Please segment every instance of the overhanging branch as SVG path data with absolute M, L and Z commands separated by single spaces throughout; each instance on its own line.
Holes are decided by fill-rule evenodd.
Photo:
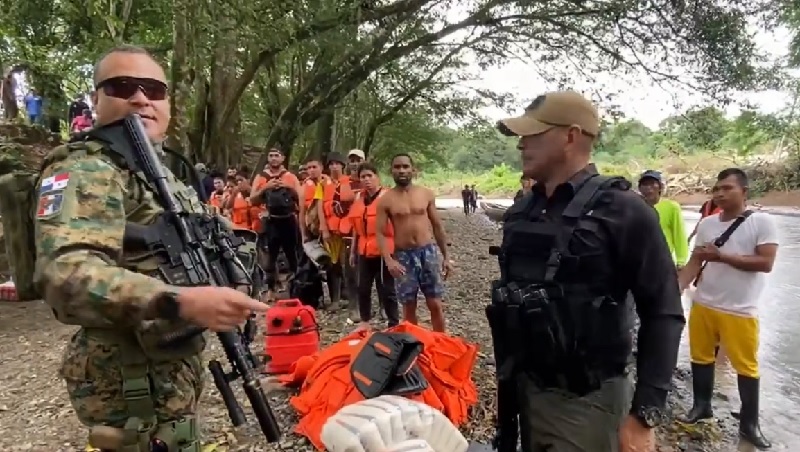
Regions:
M 300 28 L 285 39 L 268 46 L 257 53 L 255 57 L 245 64 L 242 74 L 236 80 L 231 90 L 229 99 L 222 111 L 219 123 L 220 130 L 225 130 L 228 126 L 236 106 L 248 86 L 254 79 L 259 69 L 272 58 L 285 49 L 293 45 L 338 27 L 349 25 L 354 25 L 383 19 L 394 15 L 417 10 L 432 0 L 402 0 L 383 7 L 363 10 L 356 14 L 346 10 L 335 17 L 317 21 Z

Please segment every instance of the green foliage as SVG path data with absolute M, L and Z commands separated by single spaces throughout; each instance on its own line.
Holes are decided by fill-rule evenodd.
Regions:
M 194 158 L 221 166 L 241 162 L 244 144 L 262 147 L 278 144 L 297 157 L 360 148 L 381 164 L 398 152 L 413 152 L 422 167 L 433 170 L 481 173 L 494 166 L 520 171 L 515 141 L 501 136 L 478 113 L 482 108 L 523 104 L 507 95 L 475 88 L 469 82 L 481 77 L 481 70 L 518 57 L 532 62 L 548 85 L 564 87 L 589 81 L 612 104 L 614 92 L 592 79 L 593 74 L 620 76 L 645 71 L 658 81 L 679 82 L 720 100 L 739 90 L 769 86 L 781 73 L 766 65 L 755 47 L 746 19 L 756 12 L 777 10 L 768 0 L 731 0 L 724 2 L 697 2 L 608 0 L 603 2 L 490 0 L 463 2 L 428 0 L 318 0 L 298 2 L 268 0 L 200 2 L 184 0 L 7 0 L 0 12 L 0 70 L 21 69 L 50 102 L 52 114 L 62 115 L 69 98 L 92 87 L 88 69 L 108 47 L 125 42 L 145 46 L 168 68 L 173 102 L 169 145 L 181 149 Z M 597 158 L 613 163 L 695 153 L 699 149 L 742 155 L 752 154 L 781 132 L 765 127 L 761 117 L 743 120 L 740 125 L 729 125 L 719 110 L 711 107 L 685 113 L 654 132 L 634 120 L 606 124 Z M 467 124 L 456 131 L 451 124 Z
M 658 130 L 652 130 L 635 119 L 604 123 L 600 139 L 596 146 L 594 159 L 602 172 L 625 177 L 633 181 L 644 169 L 658 169 L 674 175 L 692 173 L 698 178 L 714 172 L 722 166 L 738 165 L 753 168 L 753 174 L 766 176 L 759 178 L 759 187 L 795 187 L 800 180 L 795 176 L 800 148 L 800 123 L 794 119 L 793 114 L 764 114 L 746 109 L 737 117 L 729 119 L 717 108 L 708 106 L 691 110 L 663 121 Z M 465 184 L 476 184 L 480 192 L 488 196 L 510 196 L 519 188 L 520 162 L 515 139 L 502 136 L 488 123 L 466 126 L 459 130 L 445 129 L 439 136 L 445 141 L 433 147 L 445 157 L 445 164 L 424 160 L 418 165 L 421 169 L 420 182 L 443 194 L 456 195 Z M 785 170 L 763 169 L 763 160 L 771 160 L 776 147 L 789 155 Z

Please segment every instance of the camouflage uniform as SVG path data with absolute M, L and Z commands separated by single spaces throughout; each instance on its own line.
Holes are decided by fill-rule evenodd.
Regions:
M 152 424 L 166 425 L 182 419 L 191 421 L 191 435 L 195 431 L 193 418 L 203 386 L 203 371 L 200 353 L 206 344 L 203 336 L 176 349 L 162 350 L 154 345 L 163 334 L 186 325 L 157 319 L 149 301 L 169 287 L 155 276 L 157 268 L 153 255 L 122 248 L 125 223 L 150 224 L 162 209 L 142 178 L 123 168 L 102 151 L 102 145 L 90 141 L 56 148 L 48 157 L 52 161 L 44 170 L 37 185 L 38 207 L 34 214 L 36 253 L 35 285 L 61 323 L 81 326 L 67 346 L 60 374 L 66 383 L 71 402 L 81 422 L 90 427 L 107 426 L 136 431 Z M 185 209 L 200 213 L 204 208 L 193 189 L 186 186 L 167 169 L 171 188 Z M 153 427 L 136 441 L 143 446 L 155 432 Z M 193 447 L 176 450 L 200 450 Z

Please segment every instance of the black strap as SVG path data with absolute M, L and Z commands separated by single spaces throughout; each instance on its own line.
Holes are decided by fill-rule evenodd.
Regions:
M 277 175 L 273 175 L 269 174 L 266 170 L 262 171 L 262 177 L 264 177 L 268 182 L 272 179 L 278 179 L 282 178 L 283 175 L 289 171 L 284 169 L 280 171 Z
M 717 238 L 712 242 L 716 247 L 720 248 L 725 245 L 732 235 L 750 215 L 754 212 L 750 210 L 745 210 L 742 214 L 737 217 L 731 225 Z M 693 283 L 696 287 L 698 284 L 702 274 L 708 263 L 709 262 L 704 262 L 701 267 Z
M 591 176 L 580 186 L 570 202 L 563 211 L 562 216 L 562 222 L 563 226 L 549 257 L 546 266 L 545 281 L 549 283 L 553 281 L 560 266 L 562 255 L 568 251 L 568 245 L 580 218 L 590 210 L 598 193 L 615 183 L 620 178 L 602 176 L 597 173 Z

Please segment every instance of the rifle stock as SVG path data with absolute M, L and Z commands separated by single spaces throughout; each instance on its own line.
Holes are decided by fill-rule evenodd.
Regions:
M 160 272 L 168 283 L 178 286 L 203 286 L 207 285 L 231 287 L 242 284 L 252 286 L 248 271 L 236 255 L 236 249 L 245 242 L 226 228 L 218 217 L 187 212 L 170 188 L 168 177 L 138 115 L 131 115 L 120 121 L 91 131 L 89 135 L 106 142 L 113 151 L 125 158 L 129 167 L 139 169 L 155 193 L 165 211 L 152 226 L 126 225 L 125 242 L 143 246 L 161 259 Z M 225 404 L 233 425 L 237 428 L 246 422 L 244 411 L 234 395 L 230 383 L 239 379 L 267 442 L 277 442 L 280 438 L 280 429 L 262 388 L 255 369 L 259 364 L 249 348 L 249 339 L 239 328 L 235 331 L 216 333 L 231 368 L 230 372 L 225 372 L 220 362 L 212 359 L 208 367 Z M 205 329 L 198 326 L 192 326 L 161 339 L 159 344 L 165 347 L 203 333 Z

